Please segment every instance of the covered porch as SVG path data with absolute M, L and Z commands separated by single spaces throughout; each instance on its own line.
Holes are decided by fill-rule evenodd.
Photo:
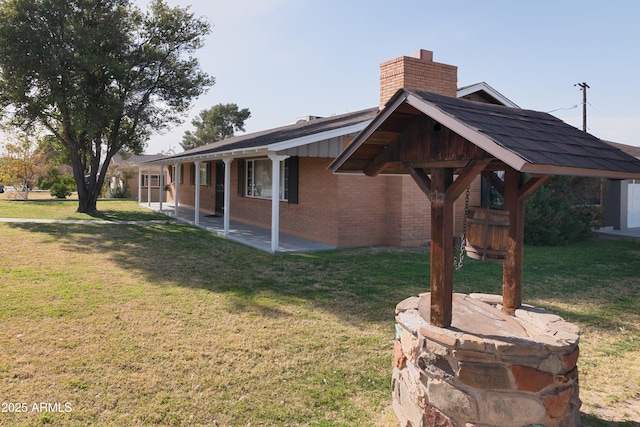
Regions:
M 179 205 L 178 216 L 175 215 L 175 208 L 173 204 L 165 203 L 153 203 L 144 202 L 139 205 L 164 214 L 183 222 L 188 223 L 233 241 L 267 252 L 272 252 L 272 234 L 270 229 L 253 225 L 230 219 L 228 232 L 225 236 L 224 217 L 217 215 L 211 215 L 203 211 L 199 212 L 197 225 L 195 221 L 196 213 L 194 207 Z M 276 253 L 305 253 L 337 249 L 334 246 L 282 232 L 279 232 L 279 244 Z

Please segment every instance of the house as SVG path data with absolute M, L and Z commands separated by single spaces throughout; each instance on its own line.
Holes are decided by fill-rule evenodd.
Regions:
M 373 180 L 365 176 L 333 174 L 327 167 L 373 119 L 399 88 L 410 88 L 516 108 L 517 106 L 484 82 L 457 89 L 457 67 L 433 61 L 433 52 L 420 50 L 410 57 L 404 56 L 380 64 L 380 106 L 360 111 L 323 118 L 311 117 L 296 124 L 230 138 L 167 157 L 144 163 L 144 167 L 160 167 L 160 176 L 168 169 L 169 178 L 163 200 L 179 211 L 180 205 L 195 208 L 194 223 L 199 223 L 201 213 L 224 215 L 226 235 L 231 219 L 271 229 L 271 250 L 277 252 L 280 231 L 339 247 L 348 247 L 373 245 L 402 246 L 424 245 L 430 238 L 428 201 L 415 195 L 421 192 L 416 183 L 408 176 L 386 176 Z M 455 205 L 457 234 L 461 233 L 465 211 L 465 200 Z M 480 204 L 480 179 L 471 184 L 469 203 Z
M 633 228 L 640 228 L 640 179 L 628 179 L 624 180 L 607 181 L 605 184 L 604 215 L 604 228 L 612 228 L 615 230 L 625 230 Z M 640 147 L 632 146 L 606 141 L 609 144 L 625 152 L 630 155 L 640 159 Z
M 165 197 L 166 190 L 160 191 L 169 178 L 168 173 L 160 170 L 160 166 L 145 163 L 165 158 L 163 154 L 149 155 L 141 154 L 139 155 L 118 153 L 112 159 L 109 169 L 106 185 L 112 190 L 120 189 L 128 191 L 128 198 L 140 202 L 159 202 L 161 194 Z

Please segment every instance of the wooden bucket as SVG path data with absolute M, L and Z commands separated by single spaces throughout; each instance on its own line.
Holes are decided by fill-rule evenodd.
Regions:
M 503 263 L 507 254 L 507 250 L 509 223 L 509 211 L 495 210 L 479 207 L 470 207 L 466 222 L 466 245 L 465 249 L 468 257 L 478 260 L 500 263 Z

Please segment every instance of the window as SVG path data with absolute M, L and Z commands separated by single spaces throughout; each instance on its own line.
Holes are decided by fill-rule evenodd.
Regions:
M 144 176 L 143 174 L 143 187 L 147 187 L 151 186 L 153 188 L 158 188 L 160 185 L 160 177 L 158 174 L 154 174 L 150 175 L 149 174 L 145 174 Z
M 239 197 L 271 198 L 271 166 L 272 164 L 270 159 L 260 159 L 250 160 L 238 159 L 237 164 L 238 179 L 237 192 Z M 280 200 L 286 201 L 290 204 L 298 204 L 298 186 L 299 160 L 298 156 L 293 156 L 288 158 L 281 164 L 280 195 Z M 265 186 L 268 190 L 268 195 L 264 192 Z
M 182 164 L 178 164 L 176 168 L 177 170 L 177 176 L 172 181 L 178 184 L 183 184 L 183 166 Z M 172 168 L 172 172 L 173 174 L 173 170 Z
M 211 164 L 209 163 L 201 163 L 200 166 L 199 170 L 200 178 L 200 185 L 204 185 L 208 186 L 211 184 L 210 181 L 210 176 Z
M 198 171 L 200 179 L 200 186 L 204 185 L 208 186 L 211 182 L 210 175 L 211 177 L 211 163 L 201 163 Z M 196 169 L 194 163 L 190 163 L 190 184 L 195 186 Z
M 255 160 L 248 160 L 246 166 L 246 195 L 249 197 L 272 199 L 272 161 L 269 159 L 257 159 Z M 288 168 L 283 160 L 280 164 L 280 179 L 279 200 L 286 201 L 288 196 L 287 183 L 288 185 Z

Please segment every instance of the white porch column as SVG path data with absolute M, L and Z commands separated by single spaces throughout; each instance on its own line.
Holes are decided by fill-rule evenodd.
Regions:
M 269 157 L 272 161 L 272 209 L 271 242 L 271 252 L 276 253 L 279 247 L 279 224 L 280 180 L 280 162 L 290 156 L 278 155 L 274 153 L 269 155 Z
M 163 207 L 163 201 L 164 181 L 164 165 L 160 165 L 159 186 L 159 208 L 160 212 L 162 211 Z
M 179 193 L 180 179 L 179 181 L 180 173 L 180 164 L 174 164 L 174 189 L 175 187 L 174 196 L 174 214 L 175 218 L 178 218 L 179 200 Z
M 225 168 L 224 185 L 224 210 L 223 214 L 224 232 L 224 236 L 228 236 L 230 231 L 230 196 L 231 164 L 233 160 L 232 158 L 223 158 Z
M 151 187 L 151 168 L 149 168 L 147 172 L 147 198 L 148 198 L 147 202 L 149 207 L 151 206 L 151 198 L 152 194 Z
M 200 161 L 194 162 L 195 166 L 195 214 L 194 221 L 197 226 L 199 224 L 200 196 Z
M 142 169 L 140 166 L 138 169 L 138 203 L 140 204 L 142 200 L 141 194 L 142 190 Z

